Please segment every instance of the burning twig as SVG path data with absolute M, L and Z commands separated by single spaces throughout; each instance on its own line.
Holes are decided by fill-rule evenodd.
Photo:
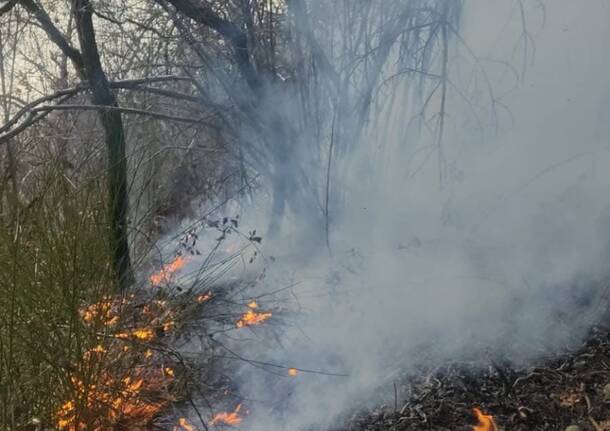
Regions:
M 241 409 L 242 404 L 240 402 L 237 406 L 233 412 L 222 412 L 215 415 L 214 416 L 210 423 L 213 425 L 219 424 L 236 425 L 240 424 L 242 422 L 243 418 L 238 415 Z
M 258 307 L 258 303 L 254 300 L 247 304 L 247 307 L 250 309 L 245 313 L 244 313 L 236 323 L 237 328 L 241 328 L 249 326 L 258 325 L 269 319 L 272 315 L 272 312 L 261 312 L 255 311 Z
M 176 272 L 184 267 L 188 262 L 187 257 L 179 255 L 171 262 L 165 265 L 158 271 L 152 274 L 149 279 L 153 286 L 158 286 L 164 283 L 168 283 Z

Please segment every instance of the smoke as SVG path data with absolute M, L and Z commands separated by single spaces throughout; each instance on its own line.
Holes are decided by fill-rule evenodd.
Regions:
M 257 296 L 261 307 L 274 310 L 274 317 L 263 326 L 242 329 L 223 340 L 236 353 L 265 367 L 235 361 L 235 381 L 250 413 L 243 427 L 255 431 L 325 429 L 349 410 L 393 396 L 392 383 L 419 365 L 433 366 L 448 360 L 490 357 L 520 364 L 574 345 L 605 310 L 604 293 L 610 221 L 610 146 L 610 87 L 607 76 L 610 60 L 605 44 L 609 37 L 609 8 L 603 1 L 583 3 L 559 0 L 542 4 L 497 0 L 465 3 L 459 38 L 451 37 L 448 92 L 443 135 L 439 137 L 438 116 L 442 101 L 438 91 L 420 111 L 436 82 L 416 86 L 414 77 L 379 87 L 357 145 L 336 150 L 329 215 L 329 249 L 308 237 L 313 231 L 324 236 L 322 217 L 309 218 L 312 212 L 286 211 L 279 234 L 262 240 L 266 275 L 248 295 Z M 272 196 L 262 193 L 240 209 L 242 223 L 261 228 L 274 213 Z M 316 154 L 298 168 L 322 185 L 330 132 Z M 315 186 L 319 214 L 323 214 L 323 186 Z M 281 94 L 270 92 L 269 105 L 286 103 Z M 431 72 L 442 62 L 442 54 L 430 58 Z M 343 139 L 356 139 L 345 131 L 357 125 L 347 120 Z M 386 78 L 395 73 L 397 65 L 383 69 Z M 300 370 L 294 378 L 286 372 L 291 366 Z M 334 40 L 318 39 L 324 50 Z M 289 188 L 286 193 L 303 194 Z M 287 175 L 293 170 L 279 169 Z

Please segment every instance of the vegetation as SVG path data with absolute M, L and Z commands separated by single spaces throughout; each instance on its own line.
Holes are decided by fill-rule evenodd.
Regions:
M 31 186 L 35 193 L 27 206 L 19 207 L 10 218 L 4 218 L 0 228 L 0 309 L 2 313 L 0 328 L 0 383 L 1 399 L 0 422 L 5 429 L 25 429 L 25 425 L 37 418 L 49 419 L 55 416 L 59 401 L 67 398 L 72 388 L 70 379 L 76 372 L 85 380 L 92 379 L 95 372 L 95 364 L 85 364 L 82 360 L 86 351 L 98 344 L 97 325 L 86 326 L 80 314 L 82 304 L 93 303 L 116 291 L 116 281 L 112 273 L 108 227 L 102 189 L 95 178 L 76 187 L 61 171 L 51 166 L 31 180 Z
M 329 248 L 332 214 L 340 209 L 341 192 L 332 185 L 347 169 L 344 156 L 365 143 L 366 127 L 377 100 L 400 90 L 412 94 L 425 92 L 421 117 L 434 132 L 441 183 L 447 168 L 442 150 L 450 36 L 457 31 L 462 2 L 450 0 L 413 0 L 360 2 L 250 1 L 153 0 L 124 2 L 77 0 L 0 0 L 0 77 L 3 124 L 0 128 L 0 162 L 4 168 L 0 181 L 0 427 L 7 430 L 46 428 L 107 430 L 143 424 L 165 407 L 174 375 L 143 375 L 141 369 L 164 370 L 163 359 L 148 345 L 158 334 L 149 328 L 172 326 L 164 310 L 147 310 L 157 302 L 138 304 L 137 288 L 144 284 L 155 241 L 178 219 L 190 215 L 193 199 L 224 202 L 228 196 L 251 191 L 259 175 L 265 178 L 274 202 L 268 234 L 275 235 L 289 212 L 308 214 L 312 224 L 312 241 L 324 240 Z M 397 105 L 398 116 L 410 108 Z M 332 43 L 323 47 L 317 35 Z M 415 81 L 418 92 L 408 87 Z

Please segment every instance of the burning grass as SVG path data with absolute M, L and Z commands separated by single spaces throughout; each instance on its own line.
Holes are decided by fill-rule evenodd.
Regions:
M 0 224 L 0 358 L 0 428 L 18 431 L 29 429 L 35 424 L 43 429 L 70 431 L 90 430 L 95 431 L 135 430 L 149 425 L 179 396 L 178 384 L 183 374 L 166 353 L 166 343 L 175 330 L 180 316 L 172 299 L 166 298 L 161 290 L 155 290 L 154 295 L 139 293 L 118 295 L 106 242 L 107 235 L 101 224 L 90 221 L 103 219 L 104 207 L 81 207 L 81 197 L 75 197 L 75 201 L 63 202 L 61 218 L 57 216 L 57 202 L 36 209 L 38 216 L 23 214 L 28 223 L 22 223 L 19 237 Z M 71 199 L 73 189 L 69 188 L 63 199 Z M 193 306 L 200 307 L 200 303 L 192 301 Z
M 221 412 L 214 415 L 210 423 L 212 425 L 218 425 L 222 424 L 229 425 L 233 426 L 238 425 L 244 420 L 240 415 L 241 407 L 242 409 L 242 404 L 238 404 L 235 409 L 231 412 Z
M 189 368 L 190 363 L 168 347 L 179 331 L 186 338 L 183 328 L 188 318 L 202 334 L 201 310 L 209 305 L 218 294 L 207 286 L 201 291 L 168 291 L 166 284 L 174 284 L 177 275 L 191 258 L 179 256 L 144 279 L 143 285 L 126 294 L 119 294 L 113 272 L 107 225 L 103 221 L 107 213 L 105 203 L 99 199 L 104 193 L 96 188 L 99 184 L 76 189 L 61 176 L 52 179 L 44 178 L 46 194 L 23 211 L 16 222 L 0 223 L 0 376 L 0 428 L 21 431 L 35 428 L 66 431 L 105 431 L 146 429 L 162 418 L 166 420 L 168 406 L 183 399 L 187 390 L 186 371 L 197 373 L 196 379 L 209 383 L 207 364 L 196 370 Z M 217 424 L 240 423 L 243 412 L 238 407 L 215 419 Z M 254 315 L 253 321 L 246 313 L 244 326 L 264 323 L 272 314 L 247 307 Z M 223 311 L 220 324 L 235 330 L 240 310 Z M 168 429 L 190 431 L 198 428 L 185 419 L 173 422 Z
M 442 431 L 561 431 L 565 430 L 598 431 L 608 431 L 610 422 L 610 328 L 596 328 L 578 351 L 548 360 L 528 369 L 514 369 L 507 366 L 491 365 L 485 373 L 471 364 L 452 364 L 411 377 L 405 383 L 405 393 L 410 394 L 401 405 L 397 399 L 393 408 L 384 407 L 354 416 L 341 430 L 360 431 L 386 430 L 399 431 L 435 430 Z
M 85 325 L 92 327 L 104 327 L 96 346 L 86 350 L 81 360 L 74 364 L 70 373 L 70 390 L 56 414 L 56 425 L 59 430 L 72 431 L 84 430 L 101 431 L 112 431 L 118 429 L 133 429 L 149 425 L 174 398 L 172 388 L 176 373 L 167 365 L 164 356 L 150 349 L 161 333 L 165 334 L 174 327 L 174 315 L 166 300 L 153 300 L 141 305 L 134 295 L 117 298 L 105 298 L 101 301 L 84 307 L 80 313 Z M 126 320 L 133 322 L 138 326 L 130 328 L 122 323 Z
M 189 260 L 187 256 L 178 255 L 172 260 L 150 276 L 149 280 L 152 285 L 157 287 L 163 284 L 166 284 L 173 280 L 175 273 L 185 267 Z

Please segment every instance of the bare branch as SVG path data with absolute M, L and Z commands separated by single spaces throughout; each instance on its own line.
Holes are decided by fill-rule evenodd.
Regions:
M 110 82 L 110 87 L 114 89 L 123 89 L 144 91 L 178 99 L 190 101 L 195 103 L 200 100 L 196 97 L 168 90 L 149 87 L 142 87 L 141 84 L 151 84 L 159 82 L 178 81 L 190 81 L 190 78 L 172 75 L 167 76 L 163 76 Z M 84 83 L 72 88 L 63 89 L 37 99 L 25 105 L 8 121 L 0 128 L 0 133 L 5 133 L 0 135 L 0 144 L 4 142 L 4 137 L 6 132 L 12 128 L 21 118 L 34 110 L 36 106 L 61 98 L 73 96 L 77 94 L 92 89 L 88 83 Z
M 17 0 L 8 0 L 6 3 L 1 6 L 0 7 L 0 16 L 1 16 L 11 11 L 13 7 L 17 4 Z
M 62 105 L 45 105 L 34 108 L 30 112 L 34 113 L 50 111 L 64 111 L 68 110 L 81 111 L 89 111 L 116 112 L 130 114 L 136 114 L 149 116 L 155 118 L 190 124 L 204 124 L 211 126 L 209 123 L 205 123 L 205 119 L 191 118 L 166 114 L 142 109 L 125 107 L 97 105 L 90 105 L 72 104 L 70 105 L 64 104 Z
M 82 57 L 78 49 L 73 47 L 62 33 L 55 25 L 45 10 L 34 0 L 19 0 L 19 3 L 34 16 L 49 37 L 72 62 L 79 75 L 82 79 L 86 79 L 87 74 L 86 73 Z
M 176 11 L 200 24 L 204 25 L 214 30 L 229 41 L 233 45 L 234 56 L 237 66 L 250 88 L 256 92 L 261 88 L 262 84 L 259 76 L 250 60 L 249 48 L 246 34 L 235 24 L 221 17 L 208 7 L 201 5 L 195 5 L 189 0 L 167 0 L 167 2 L 173 5 Z M 163 3 L 162 0 L 157 0 L 158 3 Z

